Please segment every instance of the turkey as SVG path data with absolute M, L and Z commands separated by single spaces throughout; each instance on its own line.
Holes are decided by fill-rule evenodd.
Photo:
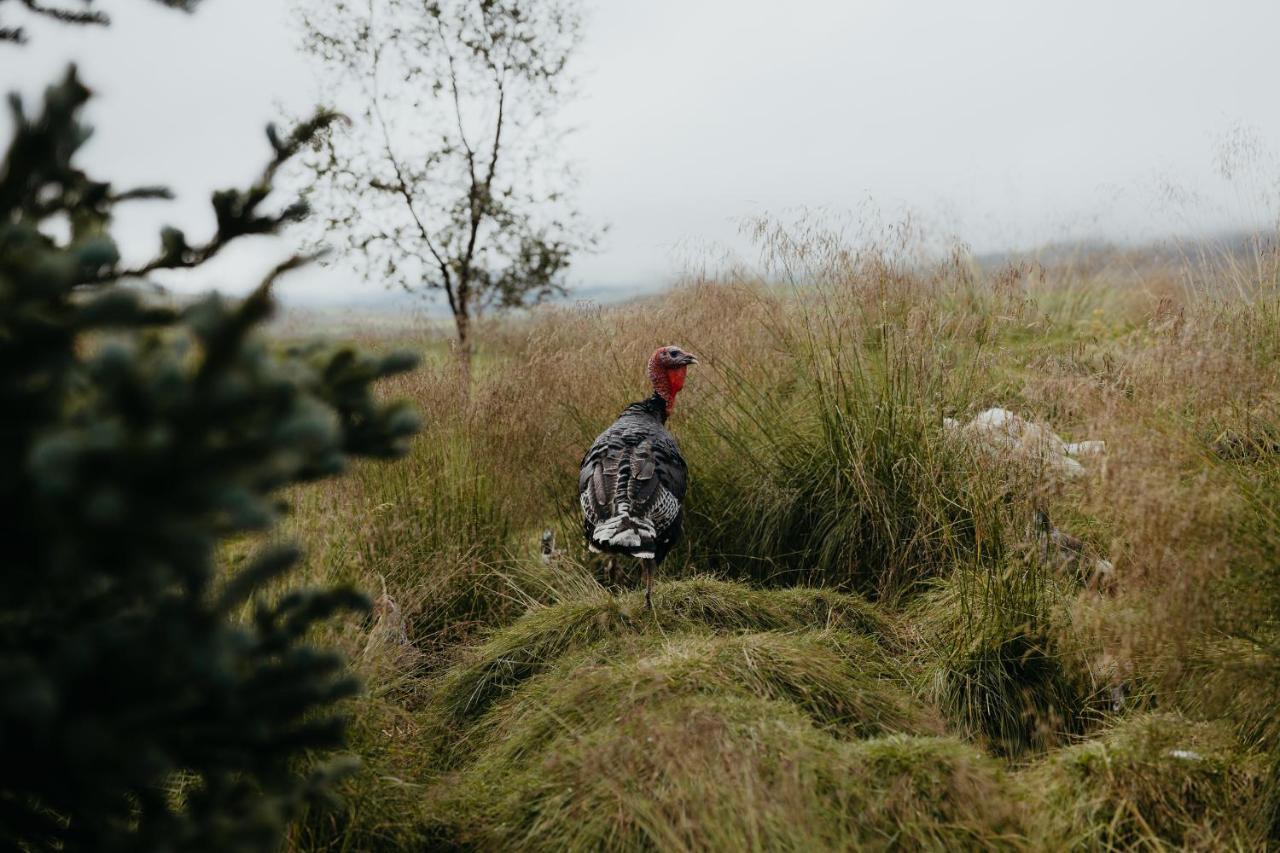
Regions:
M 682 533 L 682 503 L 687 483 L 687 468 L 676 441 L 664 425 L 685 382 L 686 369 L 698 359 L 675 345 L 659 347 L 649 359 L 647 371 L 654 390 L 650 398 L 627 406 L 615 422 L 598 437 L 581 462 L 579 489 L 586 541 L 591 551 L 610 554 L 610 572 L 616 555 L 635 557 L 642 561 L 646 608 L 651 610 L 653 573 Z

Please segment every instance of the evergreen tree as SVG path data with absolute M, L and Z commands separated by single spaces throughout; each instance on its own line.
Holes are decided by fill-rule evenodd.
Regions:
M 179 230 L 165 229 L 157 257 L 132 269 L 123 265 L 108 231 L 116 204 L 168 196 L 161 188 L 121 190 L 86 175 L 72 161 L 89 134 L 77 117 L 89 94 L 71 69 L 33 118 L 13 96 L 14 136 L 0 171 L 0 514 L 4 530 L 0 582 L 0 847 L 34 850 L 270 850 L 278 846 L 286 821 L 339 770 L 334 764 L 306 770 L 306 756 L 341 745 L 343 725 L 334 703 L 357 689 L 339 656 L 307 643 L 308 628 L 340 611 L 366 605 L 350 588 L 258 596 L 296 561 L 293 547 L 268 547 L 229 579 L 215 568 L 215 547 L 226 536 L 267 529 L 281 508 L 275 492 L 286 485 L 338 473 L 349 455 L 391 457 L 402 453 L 418 421 L 404 405 L 378 403 L 370 385 L 412 365 L 408 356 L 368 357 L 349 348 L 275 345 L 254 332 L 271 311 L 271 282 L 306 259 L 290 258 L 238 305 L 213 295 L 184 308 L 166 307 L 128 284 L 157 269 L 199 266 L 239 237 L 272 233 L 304 212 L 299 205 L 265 211 L 275 171 L 336 117 L 320 113 L 285 137 L 268 130 L 276 154 L 253 187 L 215 193 L 216 233 L 206 242 L 191 243 Z

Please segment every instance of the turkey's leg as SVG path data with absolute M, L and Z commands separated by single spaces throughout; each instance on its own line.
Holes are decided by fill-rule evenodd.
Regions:
M 617 558 L 611 555 L 607 559 L 605 565 L 605 578 L 611 594 L 616 591 L 617 581 Z
M 645 585 L 645 608 L 652 611 L 652 588 L 654 568 L 654 560 L 645 559 L 642 562 Z

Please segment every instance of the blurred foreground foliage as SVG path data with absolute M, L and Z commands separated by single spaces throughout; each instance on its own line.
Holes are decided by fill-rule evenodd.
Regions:
M 285 823 L 341 770 L 340 762 L 312 766 L 306 757 L 343 743 L 343 723 L 333 704 L 357 690 L 339 655 L 307 644 L 308 628 L 338 612 L 366 608 L 364 598 L 349 587 L 256 596 L 296 562 L 295 548 L 268 545 L 227 581 L 215 572 L 215 548 L 224 537 L 268 529 L 283 506 L 272 494 L 285 485 L 338 473 L 349 456 L 393 457 L 403 453 L 419 422 L 405 404 L 377 402 L 371 387 L 377 379 L 409 369 L 413 359 L 316 345 L 282 349 L 254 335 L 271 310 L 275 277 L 306 262 L 297 256 L 278 266 L 247 299 L 235 304 L 215 295 L 176 309 L 148 295 L 143 278 L 154 270 L 199 266 L 241 236 L 269 234 L 306 212 L 298 205 L 264 213 L 275 171 L 336 116 L 321 113 L 286 136 L 268 130 L 275 155 L 253 187 L 214 193 L 215 234 L 196 246 L 175 228 L 163 231 L 158 256 L 137 267 L 125 268 L 108 230 L 119 202 L 169 197 L 163 188 L 119 189 L 85 175 L 72 161 L 90 133 L 76 118 L 90 94 L 73 69 L 46 93 L 39 114 L 31 117 L 13 96 L 14 135 L 0 172 L 0 515 L 4 520 L 5 558 L 0 576 L 0 846 L 34 850 L 268 850 L 278 847 Z

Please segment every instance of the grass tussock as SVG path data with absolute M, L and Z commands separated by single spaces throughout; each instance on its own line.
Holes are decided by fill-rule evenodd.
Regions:
M 740 366 L 727 364 L 713 392 L 717 400 L 691 426 L 688 444 L 706 460 L 690 500 L 700 537 L 689 542 L 689 559 L 729 575 L 772 585 L 792 583 L 823 584 L 885 597 L 908 594 L 958 561 L 997 559 L 1008 537 L 1007 497 L 1019 488 L 1012 471 L 989 477 L 968 449 L 948 440 L 942 428 L 943 415 L 966 407 L 973 396 L 960 348 L 924 359 L 917 341 L 940 334 L 941 316 L 920 307 L 899 306 L 888 313 L 868 307 L 866 293 L 837 284 L 775 308 L 770 332 L 787 368 L 786 378 L 765 383 L 742 374 Z M 875 275 L 891 280 L 890 270 Z
M 790 589 L 779 595 L 709 578 L 699 578 L 656 586 L 652 613 L 643 609 L 643 593 L 638 591 L 614 597 L 601 589 L 596 595 L 533 610 L 489 639 L 443 679 L 436 692 L 435 705 L 446 718 L 460 724 L 475 719 L 524 682 L 553 666 L 559 658 L 607 639 L 635 634 L 663 635 L 686 631 L 791 631 L 807 629 L 832 629 L 887 639 L 889 626 L 866 602 L 854 596 L 816 589 Z
M 760 698 L 695 696 L 656 705 L 644 705 L 588 732 L 562 736 L 508 775 L 467 774 L 440 809 L 459 817 L 458 835 L 482 848 L 539 850 L 927 849 L 1012 846 L 1021 833 L 1014 789 L 998 767 L 969 746 L 950 739 L 895 736 L 852 742 L 838 740 L 816 728 L 789 704 Z
M 1096 722 L 1109 696 L 1087 660 L 1061 638 L 1070 633 L 1068 599 L 1062 583 L 1033 561 L 1017 560 L 1001 571 L 982 575 L 960 571 L 921 597 L 912 610 L 912 622 L 921 633 L 922 691 L 965 734 L 978 740 L 1000 755 L 1017 756 L 1063 743 Z
M 1076 849 L 1261 849 L 1269 833 L 1264 806 L 1268 783 L 1264 761 L 1243 749 L 1228 727 L 1219 724 L 1190 722 L 1173 714 L 1145 714 L 1122 722 L 1095 740 L 1064 749 L 1027 773 L 1030 787 L 1041 792 L 1052 834 Z
M 690 696 L 753 697 L 790 703 L 813 723 L 839 737 L 854 738 L 896 732 L 919 734 L 940 733 L 941 725 L 931 713 L 908 696 L 904 673 L 871 639 L 826 631 L 791 634 L 768 632 L 733 635 L 691 635 L 607 643 L 569 657 L 533 680 L 449 742 L 452 762 L 469 757 L 483 746 L 482 773 L 503 765 L 524 763 L 559 734 L 590 731 L 637 710 Z

